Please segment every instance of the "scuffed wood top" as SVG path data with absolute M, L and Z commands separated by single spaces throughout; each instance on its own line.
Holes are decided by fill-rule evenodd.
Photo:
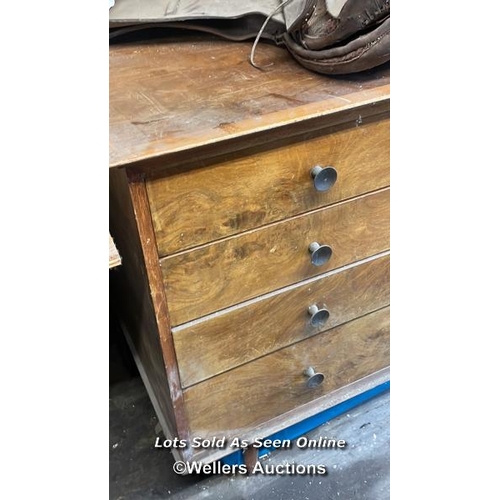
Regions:
M 110 45 L 109 83 L 110 167 L 128 165 L 142 160 L 166 157 L 172 154 L 236 138 L 243 139 L 275 128 L 348 109 L 361 108 L 389 99 L 389 66 L 360 75 L 333 77 L 316 74 L 300 66 L 285 49 L 268 43 L 258 44 L 256 62 L 261 65 L 274 64 L 263 71 L 253 68 L 248 61 L 252 42 L 230 42 L 207 35 L 189 33 L 156 41 L 138 42 Z

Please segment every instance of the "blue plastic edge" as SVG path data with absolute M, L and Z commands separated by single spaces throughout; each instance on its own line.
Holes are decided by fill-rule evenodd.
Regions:
M 324 423 L 368 401 L 381 394 L 390 390 L 390 380 L 356 396 L 334 406 L 285 429 L 269 436 L 265 439 L 277 440 L 281 441 L 287 439 L 292 440 L 297 438 L 318 427 Z M 243 452 L 239 450 L 221 459 L 222 464 L 235 465 L 240 465 L 244 463 Z M 276 448 L 259 448 L 259 457 L 266 455 Z

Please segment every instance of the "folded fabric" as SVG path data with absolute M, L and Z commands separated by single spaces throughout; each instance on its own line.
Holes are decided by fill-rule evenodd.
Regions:
M 295 59 L 306 68 L 321 73 L 335 75 L 363 71 L 387 62 L 390 57 L 390 0 L 171 0 L 116 0 L 115 6 L 110 9 L 110 37 L 116 37 L 126 32 L 153 26 L 173 27 L 198 30 L 211 33 L 233 40 L 257 39 L 261 37 L 274 41 L 278 45 L 284 45 Z

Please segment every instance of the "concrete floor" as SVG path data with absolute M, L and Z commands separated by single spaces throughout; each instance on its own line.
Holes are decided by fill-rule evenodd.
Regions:
M 336 499 L 351 500 L 389 500 L 389 416 L 390 400 L 389 393 L 385 393 L 308 433 L 308 438 L 315 439 L 321 437 L 343 439 L 348 443 L 346 449 L 283 449 L 272 452 L 269 458 L 263 459 L 262 464 L 324 464 L 328 471 L 326 475 L 262 475 L 246 476 L 242 475 L 226 476 L 222 475 L 178 476 L 172 470 L 174 460 L 169 450 L 154 448 L 157 420 L 145 389 L 122 338 L 111 336 L 110 353 L 110 500 L 155 500 L 165 498 L 180 500 L 194 499 L 251 500 L 277 499 L 296 500 Z

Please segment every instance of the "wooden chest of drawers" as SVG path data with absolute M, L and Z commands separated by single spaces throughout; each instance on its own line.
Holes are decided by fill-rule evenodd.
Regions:
M 191 36 L 174 41 L 110 47 L 110 212 L 111 230 L 122 253 L 122 265 L 118 271 L 121 318 L 165 435 L 182 439 L 225 437 L 251 440 L 262 438 L 388 380 L 389 343 L 389 68 L 351 78 L 331 79 L 300 68 L 277 47 L 264 46 L 262 56 L 274 60 L 273 70 L 260 72 L 247 64 L 248 45 Z M 236 450 L 186 447 L 172 450 L 181 459 L 213 461 Z

